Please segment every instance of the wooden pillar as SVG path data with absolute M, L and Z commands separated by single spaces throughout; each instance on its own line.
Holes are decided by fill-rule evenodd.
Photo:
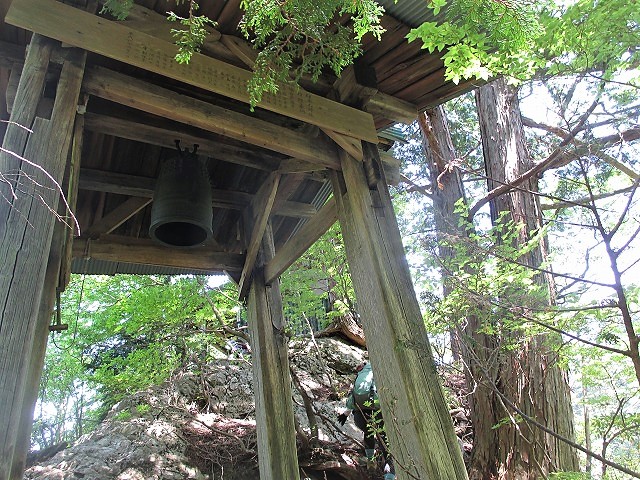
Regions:
M 65 168 L 84 68 L 85 52 L 69 49 L 64 52 L 65 59 L 58 84 L 51 119 L 36 117 L 36 110 L 42 94 L 45 75 L 52 47 L 51 41 L 34 34 L 29 49 L 11 117 L 11 121 L 3 142 L 3 151 L 0 156 L 0 173 L 4 175 L 6 182 L 0 182 L 0 413 L 0 480 L 9 478 L 18 440 L 28 380 L 35 372 L 30 372 L 35 330 L 37 325 L 56 213 L 60 195 L 59 188 Z M 31 128 L 30 133 L 20 126 Z
M 438 378 L 425 328 L 411 279 L 396 219 L 376 146 L 364 143 L 364 162 L 358 161 L 343 151 L 341 155 L 342 172 L 332 172 L 332 182 L 347 255 L 372 365 L 380 395 L 382 412 L 391 452 L 394 457 L 398 479 L 460 480 L 468 478 L 461 452 Z
M 288 338 L 285 333 L 285 322 L 279 285 L 279 280 L 275 280 L 269 285 L 265 284 L 263 265 L 274 256 L 274 249 L 271 228 L 267 227 L 262 242 L 248 295 L 248 321 L 251 334 L 255 402 L 259 467 L 261 480 L 299 480 L 291 385 L 288 356 Z
M 56 292 L 59 280 L 59 276 L 62 254 L 64 227 L 63 223 L 56 223 L 54 230 L 45 277 L 43 293 L 35 329 L 29 368 L 26 381 L 24 398 L 11 471 L 11 480 L 18 480 L 22 479 L 29 450 L 35 406 L 37 401 L 42 371 L 43 369 L 50 324 L 56 301 Z

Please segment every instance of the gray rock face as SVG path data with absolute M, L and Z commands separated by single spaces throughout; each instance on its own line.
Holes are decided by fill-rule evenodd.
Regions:
M 25 478 L 48 480 L 80 479 L 91 480 L 117 479 L 125 480 L 222 479 L 229 480 L 258 478 L 255 450 L 255 429 L 252 370 L 248 359 L 220 360 L 214 364 L 184 369 L 164 384 L 133 395 L 113 407 L 104 421 L 92 432 L 82 437 L 73 445 L 42 464 L 27 469 Z M 293 390 L 298 437 L 303 444 L 310 435 L 309 419 L 305 409 L 303 395 L 310 399 L 318 429 L 319 445 L 328 441 L 339 450 L 338 457 L 343 464 L 350 459 L 341 456 L 346 450 L 357 456 L 358 448 L 351 436 L 361 441 L 361 436 L 349 423 L 342 429 L 334 421 L 343 408 L 342 398 L 347 394 L 355 369 L 364 359 L 363 350 L 334 338 L 321 338 L 316 341 L 300 340 L 293 342 L 290 352 L 291 363 L 296 379 Z M 301 457 L 301 465 L 308 461 Z

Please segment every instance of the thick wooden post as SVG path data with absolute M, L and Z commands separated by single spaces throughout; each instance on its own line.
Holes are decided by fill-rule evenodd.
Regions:
M 342 172 L 332 172 L 332 181 L 348 259 L 371 360 L 379 390 L 383 416 L 398 479 L 460 480 L 468 478 L 460 449 L 437 375 L 428 339 L 408 268 L 399 230 L 377 151 L 374 145 L 364 144 L 364 162 L 357 161 L 343 151 L 341 157 Z
M 23 478 L 27 455 L 29 451 L 34 412 L 37 400 L 44 363 L 50 323 L 56 300 L 56 292 L 59 281 L 59 274 L 62 256 L 64 225 L 58 222 L 54 229 L 45 277 L 43 293 L 34 334 L 30 364 L 27 375 L 24 398 L 16 445 L 14 452 L 10 480 L 19 480 Z
M 51 120 L 35 117 L 36 108 L 40 99 L 51 48 L 50 41 L 34 34 L 19 85 L 11 118 L 17 124 L 10 124 L 4 139 L 0 162 L 0 172 L 8 181 L 0 184 L 0 413 L 0 480 L 9 478 L 17 442 L 20 437 L 20 420 L 22 416 L 34 340 L 55 219 L 60 193 L 58 189 L 64 172 L 84 69 L 85 53 L 75 50 L 68 50 L 59 80 Z M 31 134 L 19 126 L 31 128 Z
M 256 263 L 248 296 L 248 319 L 251 336 L 258 450 L 258 455 L 261 480 L 299 480 L 291 385 L 288 356 L 288 338 L 285 334 L 285 323 L 278 280 L 274 280 L 269 286 L 265 284 L 263 265 L 273 257 L 274 249 L 271 229 L 267 226 Z

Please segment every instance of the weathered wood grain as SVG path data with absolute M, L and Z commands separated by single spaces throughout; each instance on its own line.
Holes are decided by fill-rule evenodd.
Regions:
M 250 280 L 267 225 L 275 199 L 281 175 L 273 172 L 267 179 L 256 194 L 250 205 L 246 210 L 244 215 L 251 218 L 250 224 L 252 229 L 245 259 L 245 264 L 243 268 L 239 284 L 239 298 L 244 299 L 248 292 L 250 285 Z
M 204 247 L 191 249 L 172 249 L 159 245 L 148 239 L 140 239 L 111 235 L 105 235 L 96 240 L 90 240 L 86 238 L 75 238 L 73 245 L 73 256 L 83 258 L 88 254 L 90 258 L 107 261 L 137 264 L 184 268 L 204 272 L 241 271 L 243 263 L 244 255 L 232 254 Z
M 134 108 L 223 135 L 274 151 L 293 156 L 320 166 L 336 168 L 335 150 L 330 143 L 283 127 L 190 97 L 148 83 L 104 68 L 97 67 L 88 70 L 84 86 L 88 93 Z
M 77 210 L 77 202 L 79 183 L 80 168 L 82 153 L 84 134 L 84 116 L 77 114 L 74 129 L 71 150 L 70 161 L 67 175 L 65 189 L 69 208 L 74 214 Z M 72 220 L 72 228 L 65 230 L 63 258 L 60 269 L 60 286 L 61 290 L 65 290 L 70 281 L 71 269 L 73 236 L 81 234 Z
M 63 239 L 66 228 L 62 223 L 56 223 L 54 230 L 44 280 L 44 287 L 33 338 L 32 351 L 29 360 L 29 368 L 25 386 L 24 398 L 18 431 L 18 436 L 14 453 L 11 475 L 12 480 L 22 479 L 27 457 L 31 444 L 31 433 L 35 407 L 40 389 L 40 384 L 49 334 L 49 327 L 55 305 L 62 254 Z
M 267 227 L 256 264 L 247 301 L 249 326 L 251 337 L 254 389 L 256 408 L 256 419 L 258 454 L 261 480 L 300 480 L 297 458 L 295 430 L 288 356 L 288 338 L 286 332 L 279 283 L 276 279 L 270 286 L 265 284 L 262 267 L 273 255 L 274 250 L 271 229 Z
M 0 305 L 0 379 L 0 478 L 8 479 L 18 438 L 34 336 L 43 289 L 45 273 L 59 197 L 58 186 L 62 180 L 71 138 L 76 106 L 82 80 L 86 52 L 68 52 L 68 60 L 64 63 L 58 84 L 51 120 L 36 119 L 27 140 L 23 134 L 5 136 L 2 148 L 19 154 L 33 163 L 21 160 L 12 155 L 3 153 L 0 163 L 0 171 L 7 172 L 3 167 L 8 166 L 21 173 L 12 180 L 13 184 L 3 183 L 0 188 L 8 202 L 0 202 Z M 42 91 L 42 81 L 48 65 L 50 50 L 49 43 L 36 35 L 29 51 L 19 86 L 12 120 L 20 121 L 33 114 Z M 20 191 L 14 197 L 10 188 L 15 186 L 20 181 Z M 19 451 L 16 460 L 20 461 Z
M 464 480 L 467 475 L 460 450 L 434 366 L 432 354 L 406 260 L 400 234 L 383 174 L 372 190 L 365 176 L 363 164 L 343 153 L 341 157 L 342 172 L 332 172 L 332 182 L 348 259 L 371 360 L 376 377 L 385 427 L 400 478 L 427 478 L 447 480 Z M 379 158 L 375 158 L 376 149 L 367 147 L 364 155 L 375 154 L 370 160 L 377 164 L 377 170 L 382 171 Z
M 390 120 L 406 124 L 410 124 L 416 120 L 418 112 L 417 106 L 413 104 L 389 95 L 379 92 L 366 100 L 363 105 L 363 109 L 375 116 L 378 115 Z
M 177 63 L 174 59 L 177 49 L 173 44 L 52 0 L 14 0 L 6 16 L 6 22 L 126 63 L 244 102 L 250 101 L 246 86 L 251 76 L 251 72 L 200 54 L 194 54 L 188 65 Z M 371 115 L 295 88 L 290 85 L 280 85 L 278 94 L 265 94 L 259 106 L 269 110 L 347 135 L 373 142 L 377 139 L 374 123 Z

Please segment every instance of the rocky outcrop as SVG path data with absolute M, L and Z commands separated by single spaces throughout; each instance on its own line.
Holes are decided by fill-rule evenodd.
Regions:
M 78 479 L 93 480 L 115 479 L 128 480 L 218 479 L 231 480 L 247 480 L 258 479 L 254 409 L 250 357 L 242 355 L 203 365 L 190 364 L 165 383 L 129 397 L 113 407 L 103 422 L 69 448 L 58 453 L 52 458 L 28 469 L 24 478 L 48 480 Z M 343 408 L 343 397 L 347 394 L 357 366 L 365 360 L 363 349 L 334 337 L 291 341 L 290 355 L 299 456 L 302 478 L 359 480 L 373 478 L 361 464 L 361 434 L 350 421 L 342 428 L 335 419 Z

